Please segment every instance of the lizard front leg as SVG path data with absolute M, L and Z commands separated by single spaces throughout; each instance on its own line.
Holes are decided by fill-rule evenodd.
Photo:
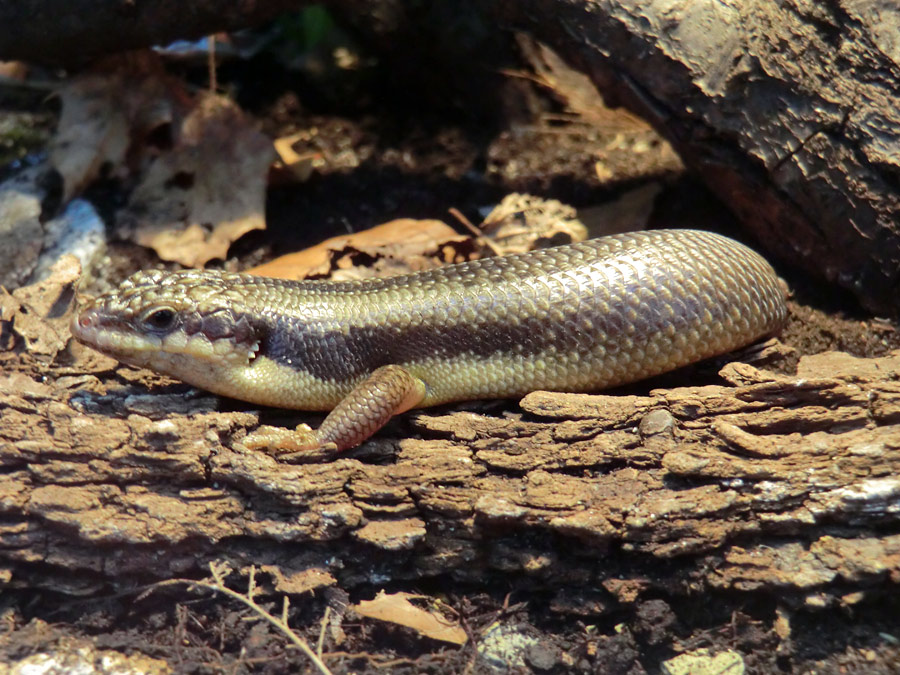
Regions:
M 261 427 L 247 436 L 242 443 L 249 449 L 267 449 L 278 452 L 299 452 L 320 449 L 340 451 L 354 447 L 370 437 L 381 428 L 394 416 L 417 406 L 424 400 L 426 393 L 426 384 L 399 365 L 387 365 L 377 369 L 353 388 L 350 392 L 327 416 L 319 428 L 314 430 L 305 424 L 298 425 L 294 430 L 267 426 Z

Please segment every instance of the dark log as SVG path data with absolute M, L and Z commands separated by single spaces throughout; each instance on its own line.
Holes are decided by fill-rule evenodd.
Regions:
M 900 309 L 900 187 L 900 49 L 895 38 L 900 27 L 900 15 L 886 4 L 799 0 L 776 3 L 753 1 L 727 5 L 692 1 L 680 3 L 561 0 L 496 4 L 501 18 L 545 42 L 587 72 L 611 101 L 625 105 L 652 122 L 675 146 L 689 167 L 697 172 L 765 246 L 783 261 L 852 291 L 863 305 L 875 312 L 894 314 Z
M 257 25 L 288 9 L 294 9 L 305 4 L 299 0 L 266 0 L 255 2 L 222 2 L 212 0 L 0 0 L 0 59 L 15 59 L 71 68 L 83 65 L 100 56 L 155 45 L 165 45 L 177 39 L 197 39 L 217 32 L 241 29 Z

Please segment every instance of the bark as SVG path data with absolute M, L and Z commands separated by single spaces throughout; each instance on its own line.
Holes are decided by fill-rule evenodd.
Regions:
M 610 100 L 623 104 L 652 122 L 675 146 L 688 166 L 698 173 L 767 248 L 785 262 L 852 291 L 863 305 L 876 312 L 897 314 L 900 282 L 900 203 L 898 192 L 900 129 L 900 13 L 894 3 L 804 0 L 773 3 L 762 0 L 728 3 L 694 1 L 634 3 L 605 0 L 534 0 L 495 5 L 503 19 L 546 43 L 588 73 Z
M 203 576 L 211 560 L 261 567 L 275 590 L 292 594 L 338 583 L 342 588 L 437 576 L 482 583 L 493 575 L 517 576 L 538 588 L 554 589 L 560 611 L 598 615 L 651 589 L 686 598 L 699 588 L 777 594 L 779 601 L 812 607 L 860 602 L 867 592 L 900 586 L 900 535 L 895 533 L 900 490 L 900 352 L 870 360 L 833 352 L 801 359 L 797 375 L 778 375 L 737 361 L 721 368 L 725 384 L 652 390 L 646 395 L 531 394 L 518 403 L 409 413 L 356 451 L 333 457 L 283 458 L 244 449 L 240 440 L 261 421 L 259 411 L 220 411 L 217 398 L 122 366 L 68 343 L 66 305 L 75 276 L 57 273 L 49 282 L 2 296 L 0 407 L 0 576 L 7 586 L 91 596 L 172 577 Z

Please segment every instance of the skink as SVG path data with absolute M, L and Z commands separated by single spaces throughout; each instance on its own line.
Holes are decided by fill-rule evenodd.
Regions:
M 413 274 L 360 281 L 291 281 L 212 271 L 140 272 L 83 307 L 73 318 L 72 331 L 77 340 L 130 365 L 146 367 L 219 394 L 259 404 L 306 410 L 332 410 L 317 431 L 301 424 L 296 430 L 265 428 L 248 436 L 247 446 L 273 446 L 291 450 L 353 447 L 372 435 L 394 415 L 412 408 L 470 399 L 518 397 L 535 390 L 592 391 L 638 380 L 744 346 L 779 330 L 787 316 L 783 287 L 770 265 L 752 250 L 723 236 L 694 230 L 660 230 L 617 235 L 533 252 L 478 260 Z

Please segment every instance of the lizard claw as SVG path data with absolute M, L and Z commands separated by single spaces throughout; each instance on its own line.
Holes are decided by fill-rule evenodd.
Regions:
M 273 453 L 280 454 L 319 450 L 336 450 L 337 446 L 333 443 L 322 444 L 313 429 L 306 424 L 300 424 L 294 430 L 278 427 L 262 426 L 246 436 L 243 441 L 243 445 L 250 450 L 266 450 Z

